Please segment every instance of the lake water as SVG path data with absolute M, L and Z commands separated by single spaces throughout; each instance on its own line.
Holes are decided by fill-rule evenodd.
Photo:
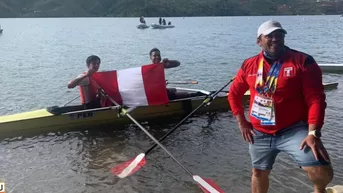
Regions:
M 343 63 L 343 19 L 338 16 L 285 16 L 269 17 L 228 17 L 168 18 L 176 28 L 160 30 L 150 29 L 140 30 L 136 28 L 139 18 L 80 18 L 0 19 L 0 24 L 5 31 L 0 36 L 0 83 L 2 90 L 0 97 L 0 114 L 4 115 L 64 104 L 78 95 L 78 89 L 67 90 L 67 82 L 85 69 L 85 58 L 92 54 L 99 55 L 102 59 L 101 70 L 121 69 L 149 63 L 149 51 L 154 47 L 160 48 L 163 57 L 181 61 L 181 67 L 166 70 L 167 80 L 196 80 L 200 83 L 189 87 L 215 90 L 225 84 L 237 71 L 244 59 L 256 54 L 260 50 L 255 41 L 258 26 L 265 20 L 274 19 L 279 20 L 287 31 L 286 44 L 292 48 L 311 54 L 320 63 Z M 42 134 L 37 136 L 11 138 L 0 141 L 0 180 L 6 181 L 7 192 L 43 192 L 114 192 L 118 193 L 159 192 L 202 192 L 187 174 L 162 149 L 157 148 L 147 158 L 147 165 L 130 178 L 120 179 L 109 173 L 109 168 L 136 155 L 149 147 L 152 141 L 133 124 L 126 128 L 121 130 L 97 128 L 87 131 Z M 162 143 L 194 173 L 213 180 L 226 192 L 249 193 L 250 189 L 251 166 L 247 143 L 242 140 L 237 124 L 231 112 L 199 116 L 192 118 Z M 330 185 L 343 184 L 343 178 L 342 111 L 342 91 L 343 77 L 338 74 L 324 74 L 324 82 L 339 82 L 339 88 L 327 93 L 326 121 L 323 131 L 323 139 L 330 154 L 335 171 L 335 177 Z M 312 192 L 312 186 L 306 176 L 288 156 L 280 153 L 270 177 L 270 192 Z M 155 136 L 162 136 L 181 119 L 176 118 L 167 123 L 152 123 L 148 126 Z M 157 22 L 159 18 L 145 18 L 148 24 Z

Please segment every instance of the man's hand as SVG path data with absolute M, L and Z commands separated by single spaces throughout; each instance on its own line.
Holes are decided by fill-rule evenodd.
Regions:
M 164 66 L 164 68 L 172 68 L 180 66 L 180 62 L 176 60 L 170 60 L 166 58 L 164 58 L 162 62 L 162 63 Z
M 305 145 L 312 149 L 312 151 L 317 161 L 318 159 L 319 161 L 319 155 L 324 158 L 324 160 L 328 162 L 330 161 L 329 156 L 325 148 L 322 143 L 321 139 L 317 138 L 316 137 L 312 135 L 308 135 L 302 142 L 300 146 L 300 150 L 302 150 L 305 146 Z
M 92 74 L 93 74 L 97 71 L 95 70 L 91 68 L 91 69 L 88 70 L 86 74 L 86 76 L 92 76 Z
M 256 135 L 250 122 L 246 121 L 247 120 L 243 120 L 238 122 L 238 126 L 242 134 L 243 139 L 246 141 L 247 141 L 252 144 L 254 143 L 252 135 Z
M 168 63 L 169 61 L 169 59 L 167 58 L 165 58 L 161 61 L 164 63 Z

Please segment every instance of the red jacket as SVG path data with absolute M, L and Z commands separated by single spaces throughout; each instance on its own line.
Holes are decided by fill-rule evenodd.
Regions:
M 322 82 L 322 72 L 315 60 L 311 56 L 301 52 L 287 48 L 286 51 L 280 59 L 283 61 L 278 80 L 276 90 L 273 97 L 275 106 L 275 116 L 276 126 L 269 126 L 261 125 L 259 120 L 251 116 L 250 117 L 250 112 L 255 94 L 257 93 L 255 89 L 256 75 L 258 68 L 258 63 L 263 56 L 264 58 L 263 52 L 253 57 L 246 59 L 239 70 L 233 83 L 229 90 L 228 100 L 232 110 L 233 115 L 244 114 L 242 103 L 242 97 L 247 90 L 250 90 L 249 118 L 254 128 L 259 131 L 269 134 L 274 134 L 279 130 L 288 127 L 297 122 L 302 121 L 314 124 L 321 128 L 324 122 L 325 108 L 326 106 L 324 88 Z M 269 63 L 264 59 L 263 74 L 264 82 L 266 77 L 272 64 L 267 64 Z

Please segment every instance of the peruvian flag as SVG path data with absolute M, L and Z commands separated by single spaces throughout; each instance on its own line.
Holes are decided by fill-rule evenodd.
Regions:
M 131 68 L 120 70 L 100 72 L 95 73 L 92 77 L 105 92 L 115 100 L 119 104 L 131 107 L 156 105 L 167 104 L 169 100 L 168 99 L 164 69 L 164 66 L 160 64 L 150 64 L 148 65 L 144 65 L 140 67 Z

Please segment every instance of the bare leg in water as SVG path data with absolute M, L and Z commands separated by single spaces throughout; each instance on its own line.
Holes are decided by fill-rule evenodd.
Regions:
M 325 189 L 327 186 L 331 181 L 333 177 L 333 170 L 331 166 L 313 166 L 311 167 L 303 167 L 303 168 L 307 173 L 309 178 L 312 182 L 314 186 L 314 193 L 326 193 Z M 252 181 L 251 179 L 252 187 L 252 193 L 266 193 L 268 192 L 269 184 L 269 178 L 270 170 L 263 170 L 253 169 L 252 172 Z
M 307 172 L 308 176 L 308 177 L 312 182 L 314 186 L 314 193 L 326 193 L 326 191 L 325 189 L 329 183 L 330 183 L 333 178 L 333 170 L 331 165 L 327 165 L 329 166 L 319 166 L 303 167 L 303 169 Z

